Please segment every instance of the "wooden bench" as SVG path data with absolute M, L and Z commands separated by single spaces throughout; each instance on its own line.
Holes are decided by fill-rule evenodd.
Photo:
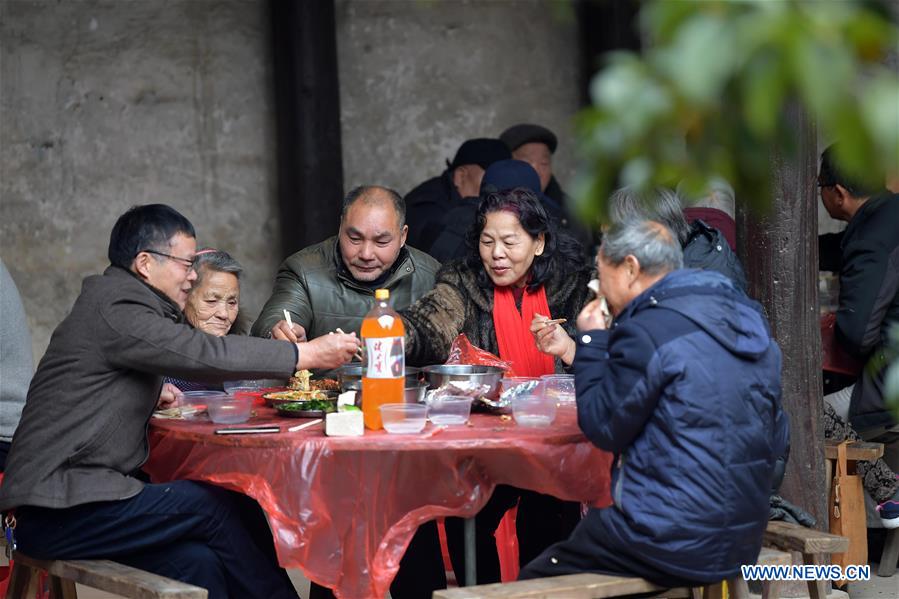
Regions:
M 206 599 L 208 594 L 206 589 L 181 582 L 107 560 L 62 560 L 44 561 L 34 559 L 16 551 L 12 556 L 13 567 L 5 599 L 32 599 L 36 596 L 39 571 L 45 571 L 49 573 L 50 599 L 77 599 L 76 583 L 128 598 L 139 599 Z
M 899 529 L 889 529 L 887 533 L 877 572 L 877 576 L 890 577 L 895 573 L 899 554 Z M 849 445 L 847 449 L 847 461 L 851 462 L 860 461 L 873 461 L 882 457 L 884 453 L 884 443 L 856 442 Z M 826 470 L 826 489 L 830 490 L 832 477 L 832 466 L 831 462 L 837 458 L 836 441 L 827 440 L 825 446 L 825 458 L 829 461 Z M 894 429 L 883 429 L 888 433 Z
M 785 551 L 796 551 L 802 554 L 803 563 L 807 565 L 825 565 L 829 560 L 830 554 L 846 552 L 849 547 L 849 539 L 844 537 L 780 521 L 769 521 L 764 537 L 764 545 Z M 807 581 L 810 599 L 825 599 L 827 592 L 827 581 L 823 580 Z
M 715 599 L 723 596 L 723 585 L 719 583 L 705 587 L 667 589 L 640 578 L 585 573 L 563 576 L 503 583 L 487 584 L 435 591 L 431 599 L 604 599 L 639 593 L 657 593 L 652 597 L 679 598 L 697 598 Z M 791 554 L 764 547 L 757 561 L 758 565 L 790 565 Z M 728 581 L 729 596 L 735 599 L 747 599 L 749 595 L 746 583 L 741 577 Z M 764 587 L 763 597 L 777 599 L 778 595 L 775 581 Z

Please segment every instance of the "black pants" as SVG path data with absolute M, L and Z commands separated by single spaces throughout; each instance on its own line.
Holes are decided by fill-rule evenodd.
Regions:
M 519 564 L 524 565 L 536 557 L 549 546 L 568 537 L 580 520 L 580 503 L 560 500 L 554 497 L 501 484 L 495 490 L 489 501 L 476 517 L 477 584 L 500 582 L 500 567 L 494 534 L 505 513 L 517 504 L 516 532 L 519 548 Z M 463 582 L 465 569 L 464 546 L 464 520 L 460 518 L 446 518 L 447 540 L 454 571 L 459 582 Z
M 591 509 L 567 539 L 551 546 L 523 568 L 519 576 L 520 580 L 564 575 L 588 572 L 639 577 L 664 587 L 694 586 L 708 583 L 681 579 L 659 569 L 653 565 L 640 560 L 638 555 L 633 555 L 617 547 L 608 546 L 606 533 L 599 514 L 601 510 Z M 634 596 L 650 596 L 658 593 L 648 593 Z M 612 507 L 603 509 L 616 509 Z
M 189 481 L 178 481 L 170 483 L 146 485 L 138 495 L 125 500 L 90 503 L 63 509 L 21 507 L 16 510 L 17 525 L 16 534 L 20 550 L 37 559 L 80 559 L 105 558 L 208 589 L 210 599 L 227 599 L 231 597 L 271 599 L 297 599 L 297 594 L 285 571 L 278 566 L 270 531 L 260 507 L 249 498 L 211 485 Z

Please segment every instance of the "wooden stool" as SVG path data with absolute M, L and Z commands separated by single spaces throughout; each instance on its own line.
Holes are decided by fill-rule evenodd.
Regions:
M 854 473 L 855 469 L 855 462 L 862 461 L 874 461 L 882 457 L 884 452 L 884 445 L 881 443 L 859 442 L 852 442 L 847 447 L 847 462 L 851 463 L 850 469 L 850 473 Z M 826 463 L 825 474 L 826 478 L 825 483 L 825 489 L 829 496 L 832 484 L 833 470 L 833 465 L 837 458 L 837 449 L 838 441 L 830 439 L 825 439 L 825 455 Z
M 703 587 L 666 589 L 640 578 L 584 573 L 578 574 L 511 582 L 480 585 L 435 591 L 431 599 L 533 599 L 555 597 L 570 599 L 604 599 L 639 593 L 658 593 L 654 597 L 664 598 L 719 599 L 723 596 L 723 582 Z M 757 561 L 758 565 L 790 565 L 791 554 L 764 547 Z M 741 576 L 727 581 L 730 598 L 738 599 L 749 599 L 748 588 Z M 779 597 L 775 580 L 770 586 L 766 584 L 763 590 L 763 597 L 774 599 Z
M 769 521 L 764 537 L 764 546 L 787 551 L 799 551 L 802 555 L 804 565 L 825 565 L 830 555 L 847 551 L 849 546 L 848 538 L 780 521 Z M 826 580 L 808 581 L 808 589 L 811 599 L 825 599 L 827 593 Z
M 76 583 L 128 598 L 141 599 L 206 599 L 208 594 L 206 589 L 201 588 L 107 560 L 62 560 L 44 561 L 34 559 L 17 551 L 13 555 L 14 564 L 5 599 L 33 599 L 36 595 L 39 571 L 48 572 L 51 599 L 77 599 Z

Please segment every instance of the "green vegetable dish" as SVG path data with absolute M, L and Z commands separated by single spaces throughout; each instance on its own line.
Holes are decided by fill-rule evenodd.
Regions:
M 307 401 L 302 401 L 286 403 L 279 406 L 279 410 L 290 411 L 313 411 L 334 412 L 336 411 L 336 402 L 328 400 L 309 400 Z

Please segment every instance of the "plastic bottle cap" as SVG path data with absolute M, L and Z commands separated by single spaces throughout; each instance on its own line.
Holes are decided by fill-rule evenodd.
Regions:
M 389 290 L 387 289 L 379 289 L 375 290 L 375 298 L 379 300 L 384 300 L 389 299 Z

